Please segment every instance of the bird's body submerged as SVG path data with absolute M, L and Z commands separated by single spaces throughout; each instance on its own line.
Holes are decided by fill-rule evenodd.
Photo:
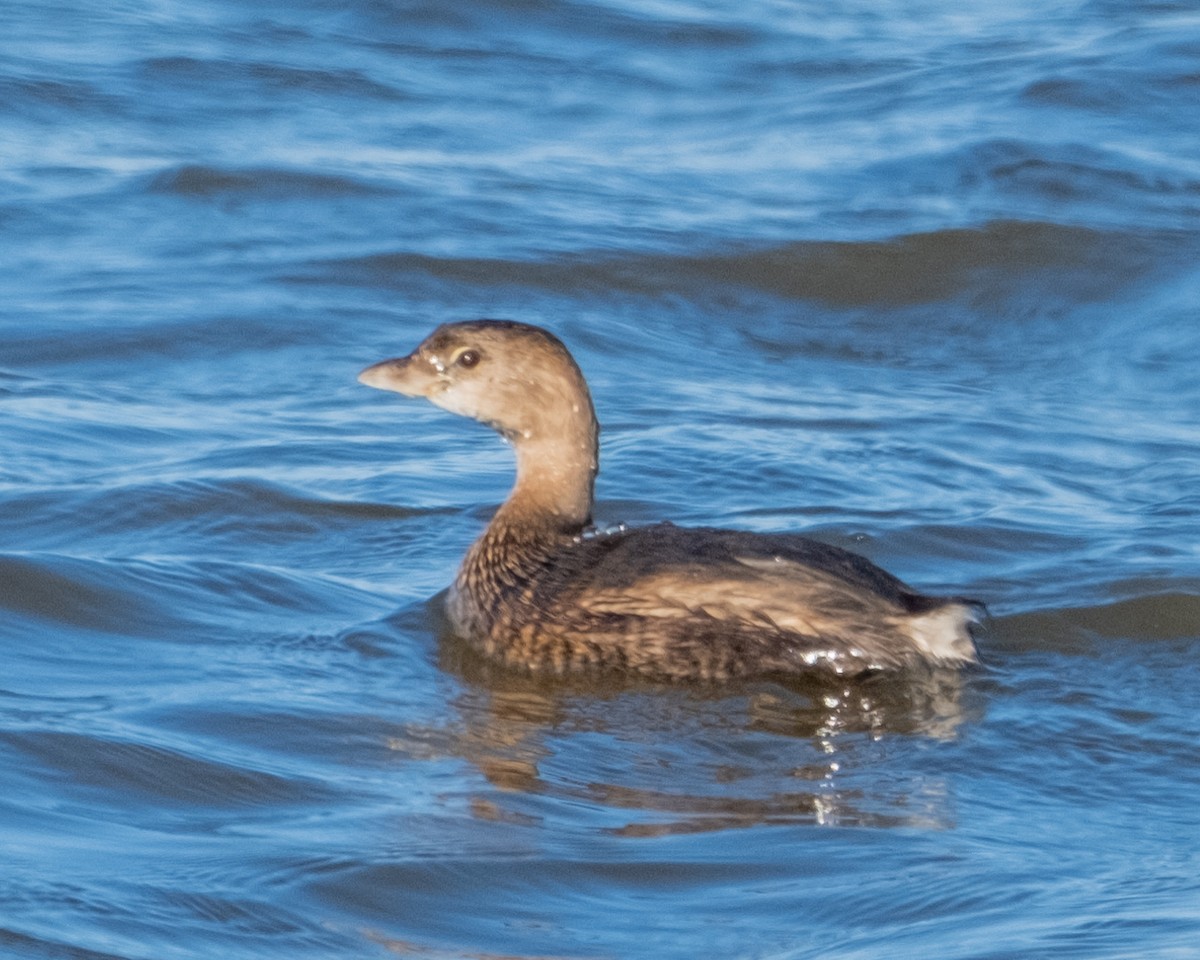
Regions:
M 487 657 L 513 667 L 558 674 L 595 668 L 653 677 L 717 679 L 821 669 L 842 673 L 923 663 L 962 664 L 976 659 L 970 631 L 975 605 L 969 600 L 925 597 L 859 555 L 801 536 L 657 525 L 603 534 L 590 532 L 598 430 L 587 385 L 565 346 L 541 328 L 497 320 L 439 326 L 411 355 L 369 367 L 359 378 L 370 385 L 416 396 L 492 425 L 514 443 L 518 466 L 515 488 L 464 560 L 447 599 L 447 613 L 454 630 Z

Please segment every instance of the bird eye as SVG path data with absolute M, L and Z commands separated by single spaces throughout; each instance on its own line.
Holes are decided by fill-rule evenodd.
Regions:
M 480 353 L 475 350 L 468 349 L 459 354 L 455 361 L 459 365 L 468 369 L 477 365 L 481 358 Z

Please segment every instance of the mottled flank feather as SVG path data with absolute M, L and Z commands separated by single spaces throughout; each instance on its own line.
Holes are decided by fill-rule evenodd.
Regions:
M 537 550 L 505 529 L 488 531 L 468 554 L 450 596 L 451 618 L 484 654 L 513 666 L 557 673 L 593 668 L 625 671 L 662 678 L 700 678 L 712 680 L 819 669 L 845 674 L 924 663 L 957 664 L 975 659 L 969 627 L 975 614 L 970 602 L 923 597 L 858 555 L 799 536 L 763 535 L 662 524 L 585 539 L 563 536 L 540 541 Z

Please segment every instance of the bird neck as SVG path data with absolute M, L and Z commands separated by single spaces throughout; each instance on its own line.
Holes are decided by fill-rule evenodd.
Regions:
M 514 438 L 517 455 L 517 479 L 509 496 L 465 557 L 448 600 L 448 609 L 459 630 L 475 634 L 486 633 L 493 624 L 497 602 L 514 591 L 523 591 L 549 557 L 556 556 L 591 523 L 594 480 L 597 469 L 597 431 L 593 420 L 577 432 L 554 432 L 555 442 L 541 442 L 537 436 Z
M 595 477 L 598 470 L 597 453 L 597 432 L 594 422 L 584 422 L 572 424 L 572 429 L 565 431 L 559 427 L 552 436 L 519 436 L 514 439 L 517 461 L 516 481 L 509 496 L 494 518 L 492 524 L 501 524 L 510 528 L 574 534 L 591 523 Z

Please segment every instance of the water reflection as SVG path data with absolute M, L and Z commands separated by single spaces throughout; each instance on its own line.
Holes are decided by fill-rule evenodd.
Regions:
M 898 738 L 924 737 L 931 745 L 952 743 L 965 722 L 978 717 L 968 675 L 948 669 L 854 678 L 803 677 L 716 686 L 633 683 L 601 678 L 549 680 L 514 674 L 479 659 L 451 636 L 441 637 L 440 666 L 465 683 L 451 707 L 458 722 L 456 750 L 477 768 L 491 788 L 470 799 L 471 813 L 483 819 L 533 825 L 548 817 L 547 800 L 590 809 L 595 830 L 623 836 L 658 836 L 787 823 L 839 825 L 947 827 L 953 822 L 952 795 L 937 766 L 916 770 L 898 765 L 898 756 L 913 756 L 890 746 Z

